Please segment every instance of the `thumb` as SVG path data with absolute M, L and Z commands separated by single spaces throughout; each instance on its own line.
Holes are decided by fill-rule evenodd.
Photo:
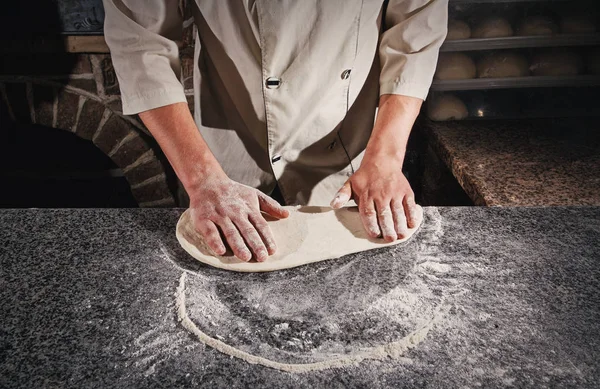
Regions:
M 352 195 L 351 185 L 349 179 L 337 193 L 330 205 L 334 209 L 338 209 L 345 205 L 350 199 Z
M 275 218 L 280 219 L 289 217 L 289 212 L 284 208 L 276 201 L 268 196 L 263 194 L 264 193 L 259 193 L 258 196 L 260 209 L 264 212 Z

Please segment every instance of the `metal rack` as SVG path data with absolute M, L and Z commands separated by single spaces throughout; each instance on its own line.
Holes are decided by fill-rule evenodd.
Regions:
M 496 78 L 483 78 L 460 80 L 435 80 L 431 87 L 431 91 L 454 91 L 499 89 L 518 88 L 558 87 L 571 87 L 600 86 L 600 75 L 581 75 L 577 76 L 538 76 L 518 77 Z
M 473 51 L 503 49 L 533 48 L 552 47 L 574 47 L 600 45 L 600 33 L 595 33 L 591 34 L 560 34 L 548 36 L 515 36 L 499 38 L 467 39 L 447 41 L 441 46 L 440 52 Z
M 589 116 L 600 116 L 600 111 L 594 109 L 595 91 L 600 85 L 600 74 L 583 74 L 581 75 L 549 76 L 533 76 L 498 78 L 479 78 L 459 80 L 434 80 L 431 87 L 432 97 L 428 104 L 447 93 L 462 101 L 468 112 L 467 120 L 483 120 L 493 118 L 551 117 L 568 115 Z M 451 14 L 455 11 L 457 19 L 470 22 L 478 19 L 479 15 L 498 14 L 505 16 L 512 24 L 522 15 L 527 15 L 530 9 L 538 12 L 547 8 L 551 14 L 560 17 L 562 10 L 576 9 L 590 11 L 598 17 L 597 32 L 581 34 L 557 33 L 550 35 L 526 36 L 514 36 L 494 38 L 475 38 L 446 41 L 439 50 L 443 52 L 462 52 L 476 60 L 493 50 L 512 50 L 523 51 L 523 55 L 534 54 L 536 49 L 553 48 L 570 48 L 582 54 L 596 47 L 600 47 L 600 11 L 595 6 L 596 2 L 588 0 L 449 0 Z M 556 108 L 545 109 L 545 106 Z
M 570 34 L 559 33 L 551 35 L 535 36 L 515 36 L 495 38 L 475 38 L 446 41 L 440 48 L 440 52 L 471 52 L 497 50 L 547 48 L 554 47 L 579 47 L 600 46 L 600 24 L 596 33 Z M 464 80 L 434 80 L 431 90 L 438 91 L 482 90 L 489 89 L 529 88 L 548 87 L 569 87 L 596 86 L 600 85 L 600 75 L 581 75 L 579 76 L 535 77 L 531 76 L 515 78 L 480 78 Z M 562 4 L 573 3 L 589 5 L 595 3 L 588 0 L 449 0 L 451 6 L 456 5 L 514 4 L 515 7 L 529 3 Z
M 486 4 L 507 3 L 563 3 L 568 2 L 574 0 L 449 0 L 449 4 Z M 583 1 L 589 1 L 587 0 L 580 0 Z

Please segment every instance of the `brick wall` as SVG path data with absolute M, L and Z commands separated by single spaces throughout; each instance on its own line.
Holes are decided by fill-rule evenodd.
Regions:
M 176 190 L 168 184 L 175 181 L 174 174 L 163 157 L 157 145 L 137 116 L 123 116 L 118 83 L 109 53 L 86 53 L 85 39 L 77 44 L 76 50 L 84 53 L 58 52 L 54 50 L 35 54 L 14 52 L 5 54 L 0 77 L 0 103 L 4 104 L 12 120 L 23 123 L 34 123 L 71 132 L 93 143 L 108 156 L 121 168 L 130 185 L 133 196 L 142 207 L 166 207 L 178 205 Z M 182 65 L 182 79 L 190 105 L 193 111 L 193 60 L 194 26 L 188 19 L 181 49 Z M 99 46 L 96 39 L 93 50 L 98 51 Z

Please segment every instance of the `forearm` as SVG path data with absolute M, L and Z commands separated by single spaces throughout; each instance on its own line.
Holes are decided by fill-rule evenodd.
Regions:
M 187 191 L 200 185 L 205 178 L 210 175 L 224 175 L 223 171 L 200 134 L 188 107 L 186 103 L 177 103 L 139 113 L 141 119 L 157 141 Z
M 357 202 L 362 222 L 371 239 L 381 236 L 388 242 L 408 236 L 408 228 L 416 228 L 422 219 L 420 209 L 416 204 L 414 193 L 402 171 L 402 167 L 409 135 L 421 107 L 422 99 L 400 95 L 385 94 L 380 97 L 380 104 L 375 125 L 360 167 L 346 182 L 336 195 L 331 204 L 334 209 L 340 208 L 352 198 Z
M 414 123 L 419 113 L 423 100 L 414 97 L 399 95 L 385 94 L 380 97 L 380 102 L 377 116 L 373 131 L 367 146 L 365 156 L 363 162 L 375 162 L 382 161 L 382 157 L 387 161 L 393 161 L 402 164 L 405 156 L 407 142 Z

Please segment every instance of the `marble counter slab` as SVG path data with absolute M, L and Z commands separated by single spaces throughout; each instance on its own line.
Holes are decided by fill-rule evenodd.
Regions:
M 476 205 L 501 206 L 543 206 L 600 205 L 600 133 L 596 120 L 566 119 L 545 120 L 470 121 L 456 122 L 426 122 L 424 126 L 432 147 Z
M 339 259 L 275 273 L 240 274 L 210 268 L 190 258 L 178 245 L 173 230 L 182 209 L 65 210 L 0 210 L 0 388 L 272 388 L 418 388 L 530 387 L 595 388 L 600 387 L 600 207 L 537 208 L 427 207 L 424 226 L 409 244 L 346 256 Z M 253 352 L 280 353 L 287 359 L 318 357 L 328 346 L 343 342 L 341 353 L 351 352 L 357 347 L 395 341 L 416 325 L 432 322 L 431 329 L 395 358 L 368 360 L 345 367 L 300 373 L 292 373 L 249 363 L 206 346 L 179 322 L 176 298 L 183 274 L 188 278 L 185 291 L 191 320 L 209 335 Z M 434 310 L 436 321 L 427 321 Z M 256 337 L 264 347 L 251 343 Z

